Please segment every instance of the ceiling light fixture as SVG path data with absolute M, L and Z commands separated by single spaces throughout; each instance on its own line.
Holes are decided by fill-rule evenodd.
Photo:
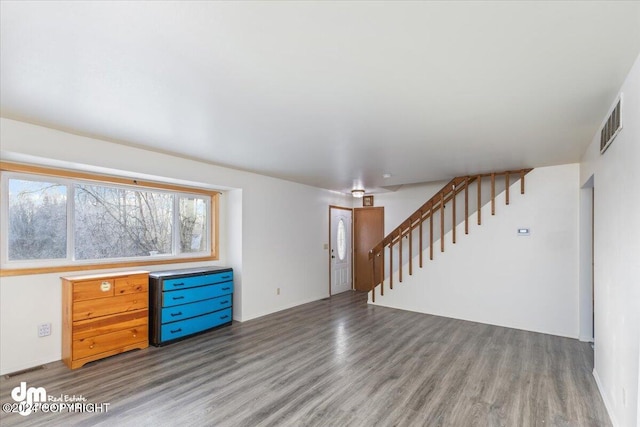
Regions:
M 364 196 L 365 192 L 365 190 L 363 189 L 355 189 L 351 191 L 353 197 L 357 198 L 361 198 Z
M 387 179 L 393 176 L 392 175 L 391 173 L 385 173 L 381 176 L 385 179 Z

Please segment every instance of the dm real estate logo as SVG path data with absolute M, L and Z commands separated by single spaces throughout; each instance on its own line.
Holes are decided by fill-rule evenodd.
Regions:
M 42 387 L 31 387 L 27 388 L 26 382 L 21 382 L 20 385 L 14 388 L 11 393 L 11 397 L 20 404 L 18 407 L 18 412 L 20 415 L 27 416 L 33 411 L 37 404 L 47 402 L 47 396 L 46 389 Z
M 33 412 L 40 412 L 59 413 L 63 412 L 72 413 L 85 413 L 108 412 L 110 403 L 96 403 L 88 402 L 84 396 L 69 395 L 63 394 L 59 396 L 48 395 L 44 387 L 27 387 L 27 382 L 21 382 L 20 385 L 12 389 L 11 396 L 15 402 L 11 403 L 2 403 L 2 411 L 6 413 L 18 413 L 23 416 L 29 415 Z

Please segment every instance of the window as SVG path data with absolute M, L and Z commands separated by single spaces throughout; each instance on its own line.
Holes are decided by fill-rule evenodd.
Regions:
M 341 262 L 345 259 L 346 251 L 346 234 L 344 221 L 341 217 L 338 224 L 337 232 L 336 241 L 337 239 L 338 258 Z
M 66 257 L 67 241 L 66 225 L 67 221 L 67 190 L 65 186 L 55 182 L 30 180 L 17 178 L 8 180 L 9 204 L 8 209 L 8 232 L 3 234 L 8 237 L 8 260 L 60 259 Z
M 78 260 L 150 256 L 172 254 L 174 195 L 170 193 L 88 184 L 73 184 L 74 195 L 73 212 L 74 258 Z
M 40 268 L 55 271 L 57 266 L 98 266 L 102 264 L 152 264 L 181 261 L 198 258 L 214 259 L 217 255 L 216 219 L 217 215 L 217 193 L 199 189 L 182 188 L 159 184 L 141 184 L 131 180 L 103 178 L 99 181 L 92 175 L 77 174 L 80 178 L 67 176 L 60 170 L 53 176 L 9 171 L 3 163 L 2 184 L 2 247 L 2 269 Z

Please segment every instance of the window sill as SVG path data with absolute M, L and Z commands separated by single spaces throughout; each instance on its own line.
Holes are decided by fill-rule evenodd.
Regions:
M 215 261 L 219 259 L 217 256 L 210 256 L 206 257 L 182 258 L 176 258 L 156 260 L 150 260 L 126 262 L 101 263 L 91 264 L 72 265 L 45 267 L 12 269 L 4 269 L 0 270 L 0 277 L 43 274 L 51 273 L 75 271 L 96 270 L 120 268 L 136 267 L 152 265 L 160 265 L 209 261 Z

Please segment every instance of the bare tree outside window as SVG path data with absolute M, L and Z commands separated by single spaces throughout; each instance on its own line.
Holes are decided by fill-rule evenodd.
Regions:
M 67 237 L 66 229 L 67 215 L 67 186 L 58 183 L 17 179 L 9 179 L 9 189 L 8 260 L 35 260 L 58 259 L 66 257 Z
M 180 247 L 181 253 L 201 252 L 206 250 L 207 246 L 207 204 L 205 199 L 200 197 L 179 197 L 179 205 Z
M 132 190 L 122 188 L 83 184 L 75 184 L 74 216 L 75 259 L 97 259 L 144 256 L 172 253 L 173 195 L 168 193 Z

